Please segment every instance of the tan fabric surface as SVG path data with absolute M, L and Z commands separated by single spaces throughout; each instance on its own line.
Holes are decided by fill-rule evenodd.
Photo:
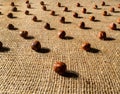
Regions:
M 110 30 L 108 27 L 111 22 L 113 22 L 117 24 L 117 27 L 120 29 L 120 24 L 116 23 L 116 20 L 120 15 L 120 9 L 117 8 L 118 3 L 120 3 L 120 0 L 105 0 L 107 6 L 101 7 L 101 0 L 43 0 L 48 5 L 46 5 L 49 10 L 55 10 L 59 16 L 51 16 L 49 11 L 44 11 L 41 9 L 40 0 L 30 0 L 32 9 L 28 9 L 32 15 L 25 15 L 24 12 L 27 8 L 26 7 L 25 0 L 0 0 L 0 11 L 4 14 L 0 16 L 0 41 L 2 41 L 4 46 L 4 52 L 0 52 L 0 94 L 119 94 L 120 92 L 120 30 L 114 30 Z M 72 71 L 70 77 L 64 77 L 57 74 L 53 71 L 53 64 L 57 61 L 61 61 L 66 63 L 68 70 Z M 30 46 L 34 40 L 40 40 L 42 47 L 47 48 L 49 52 L 45 53 L 38 53 L 32 50 Z M 94 48 L 100 50 L 98 53 L 87 52 L 82 50 L 81 47 L 82 43 L 86 41 L 90 42 L 93 49 Z M 12 13 L 18 18 L 10 19 L 6 17 L 7 13 L 11 11 L 10 1 L 14 1 L 18 8 L 19 12 Z M 106 31 L 108 37 L 115 39 L 111 40 L 103 41 L 98 39 L 97 35 L 100 30 Z M 68 36 L 73 37 L 73 39 L 63 40 L 59 39 L 57 35 L 59 30 L 65 30 L 67 35 Z M 34 39 L 30 39 L 26 40 L 19 36 L 19 31 L 23 30 L 27 30 L 30 35 L 34 37 Z M 63 12 L 64 7 L 60 8 L 56 6 L 58 1 L 62 3 L 63 6 L 67 6 L 72 12 Z M 78 27 L 78 26 L 81 21 L 85 22 L 87 27 L 92 28 L 83 30 Z M 8 30 L 6 26 L 10 23 L 14 24 L 19 30 Z M 72 22 L 68 24 L 63 24 L 59 22 L 60 16 L 65 16 L 67 22 Z M 55 28 L 55 30 L 47 30 L 43 28 L 46 22 L 50 23 L 52 28 Z M 102 16 L 102 11 L 106 10 L 113 15 L 106 17 Z M 93 22 L 89 21 L 89 16 L 94 15 L 99 22 Z M 42 22 L 34 22 L 30 19 L 32 19 L 33 15 L 37 16 L 39 20 L 42 20 Z M 89 13 L 92 12 L 92 14 L 82 14 L 81 10 L 84 6 Z M 110 7 L 115 7 L 117 12 L 113 13 L 109 12 Z M 73 12 L 77 12 L 81 18 L 73 18 Z M 98 10 L 93 9 L 94 4 L 97 4 L 100 9 Z M 80 2 L 83 7 L 76 7 L 76 2 Z

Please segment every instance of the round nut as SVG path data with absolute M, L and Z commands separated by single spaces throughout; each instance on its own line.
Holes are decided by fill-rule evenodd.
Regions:
M 98 38 L 104 40 L 106 39 L 106 33 L 104 31 L 100 31 L 98 34 Z
M 32 49 L 36 51 L 40 51 L 41 49 L 41 45 L 39 41 L 34 41 L 31 46 Z
M 82 49 L 87 50 L 85 51 L 90 51 L 91 47 L 91 44 L 87 42 L 83 44 L 82 45 Z
M 117 21 L 118 24 L 120 24 L 120 18 L 118 18 Z
M 57 5 L 59 6 L 57 7 L 61 7 L 61 3 L 59 1 Z
M 102 15 L 105 16 L 107 16 L 107 11 L 103 11 Z
M 73 15 L 73 17 L 78 18 L 78 13 L 75 12 Z
M 48 23 L 46 23 L 44 27 L 46 29 L 50 30 L 50 24 Z
M 110 7 L 110 12 L 115 12 L 115 8 L 113 6 L 111 9 Z
M 86 13 L 87 9 L 85 8 L 83 8 L 82 11 L 82 13 Z
M 75 6 L 80 7 L 80 3 L 76 3 L 78 4 Z
M 103 0 L 101 5 L 104 6 L 105 6 L 105 2 Z
M 8 13 L 7 17 L 9 18 L 13 18 L 13 13 Z
M 17 7 L 13 7 L 12 10 L 13 12 L 17 12 Z
M 36 22 L 37 21 L 37 17 L 35 16 L 31 19 Z
M 39 3 L 42 5 L 44 5 L 44 2 L 42 1 Z
M 15 6 L 14 2 L 11 2 L 11 6 Z
M 91 16 L 89 17 L 90 21 L 95 21 L 95 17 L 93 16 Z
M 14 25 L 13 24 L 9 24 L 7 27 L 8 29 L 13 30 L 14 29 Z
M 31 4 L 27 4 L 27 8 L 31 8 Z
M 29 11 L 27 9 L 25 12 L 26 15 L 29 15 Z
M 99 7 L 96 5 L 95 4 L 93 8 L 96 9 Z
M 57 73 L 61 75 L 64 75 L 66 73 L 67 67 L 65 63 L 61 62 L 56 62 L 53 66 L 53 70 Z
M 0 50 L 3 46 L 3 44 L 0 40 Z
M 54 16 L 55 15 L 55 11 L 51 11 L 51 13 L 50 14 Z
M 66 32 L 64 31 L 59 31 L 58 33 L 58 37 L 62 39 L 64 39 L 66 34 Z
M 45 12 L 47 10 L 46 6 L 42 6 L 42 8 Z
M 85 23 L 83 22 L 81 22 L 79 26 L 82 30 L 83 29 L 85 28 Z
M 65 23 L 65 17 L 61 17 L 60 21 L 61 23 Z
M 28 32 L 26 31 L 21 31 L 20 34 L 21 37 L 26 38 L 28 37 Z
M 117 29 L 117 25 L 115 23 L 111 23 L 109 26 L 110 29 L 115 30 Z

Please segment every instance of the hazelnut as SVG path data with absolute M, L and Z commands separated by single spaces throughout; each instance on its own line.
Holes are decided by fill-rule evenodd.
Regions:
M 66 32 L 64 31 L 59 31 L 58 33 L 58 37 L 62 39 L 64 39 L 66 34 Z
M 48 23 L 46 23 L 44 27 L 46 29 L 50 30 L 50 24 Z
M 105 2 L 103 0 L 101 5 L 104 6 L 105 6 Z
M 96 5 L 95 4 L 93 8 L 96 9 L 99 7 Z
M 100 31 L 98 34 L 99 39 L 105 40 L 106 38 L 106 33 L 104 31 Z
M 31 4 L 27 4 L 27 8 L 31 8 Z
M 14 2 L 11 2 L 11 6 L 15 6 Z
M 83 8 L 82 11 L 82 13 L 86 13 L 87 9 L 86 11 L 86 8 Z
M 120 8 L 120 4 L 118 4 L 118 8 Z
M 54 71 L 57 73 L 61 75 L 64 75 L 66 73 L 67 67 L 65 63 L 61 62 L 56 62 L 53 66 Z
M 118 24 L 120 24 L 120 18 L 118 18 L 117 21 Z
M 65 7 L 64 10 L 66 13 L 68 11 L 68 7 Z
M 26 3 L 27 4 L 29 4 L 29 0 L 27 0 Z
M 25 12 L 26 15 L 29 15 L 29 11 L 27 9 Z
M 55 11 L 51 11 L 51 13 L 50 14 L 54 16 L 55 15 Z
M 60 21 L 61 23 L 65 23 L 65 17 L 61 17 Z
M 17 8 L 15 7 L 13 7 L 12 10 L 13 12 L 17 12 Z
M 46 6 L 43 6 L 42 8 L 45 12 L 47 10 Z
M 103 15 L 102 13 L 103 16 L 107 16 L 107 11 L 103 11 Z
M 14 29 L 14 25 L 13 24 L 9 24 L 7 27 L 8 29 L 13 30 Z
M 75 6 L 80 7 L 80 3 L 76 3 L 78 4 Z
M 115 8 L 113 6 L 111 9 L 110 7 L 110 12 L 115 12 Z
M 91 44 L 87 42 L 82 44 L 82 49 L 87 50 L 85 51 L 90 51 L 91 47 Z
M 91 16 L 89 17 L 90 21 L 95 21 L 95 17 L 93 16 Z
M 2 48 L 3 44 L 0 40 L 0 50 Z
M 26 38 L 28 37 L 28 32 L 26 31 L 21 31 L 20 34 L 21 37 Z
M 37 21 L 37 17 L 35 16 L 31 19 L 36 22 Z
M 73 17 L 78 18 L 78 13 L 75 12 L 73 15 Z
M 59 6 L 57 7 L 61 7 L 61 3 L 59 1 L 57 5 Z
M 83 22 L 81 22 L 79 26 L 82 30 L 83 29 L 85 28 L 85 23 Z
M 41 46 L 40 42 L 36 40 L 36 41 L 33 42 L 31 46 L 32 49 L 36 51 L 40 51 L 41 50 Z
M 13 18 L 13 13 L 8 13 L 7 17 L 9 18 Z
M 42 5 L 44 5 L 44 2 L 42 1 L 39 3 Z
M 110 29 L 115 30 L 117 29 L 117 25 L 115 23 L 111 23 L 109 26 Z

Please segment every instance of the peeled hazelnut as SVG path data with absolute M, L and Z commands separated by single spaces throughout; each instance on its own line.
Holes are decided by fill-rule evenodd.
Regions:
M 96 5 L 95 4 L 93 8 L 96 9 L 99 7 Z
M 46 6 L 43 6 L 42 8 L 45 12 L 47 10 Z
M 78 13 L 75 12 L 73 15 L 73 17 L 78 18 Z
M 42 5 L 44 5 L 44 2 L 42 1 L 39 3 Z
M 54 71 L 59 74 L 62 75 L 64 75 L 67 69 L 67 67 L 65 63 L 61 62 L 56 62 L 53 66 Z
M 17 8 L 15 7 L 13 7 L 12 10 L 13 12 L 17 12 Z
M 82 11 L 82 13 L 86 13 L 87 9 L 86 11 L 86 8 L 83 8 Z
M 39 41 L 34 41 L 31 46 L 32 49 L 36 51 L 40 51 L 41 49 L 41 45 Z
M 13 30 L 14 29 L 14 25 L 13 24 L 9 24 L 7 27 L 8 29 Z
M 13 18 L 13 14 L 12 13 L 8 13 L 7 17 L 9 18 Z
M 105 2 L 103 1 L 101 5 L 104 6 L 105 6 Z
M 61 3 L 59 1 L 57 5 L 59 6 L 57 7 L 61 7 Z
M 90 51 L 91 47 L 91 44 L 87 42 L 83 44 L 82 45 L 82 49 L 87 50 L 85 51 Z
M 65 23 L 65 17 L 61 17 L 60 21 L 61 23 Z
M 31 8 L 31 4 L 27 4 L 27 8 Z
M 103 15 L 102 13 L 103 16 L 107 16 L 107 11 L 103 11 Z
M 64 31 L 59 31 L 58 33 L 58 37 L 62 39 L 64 39 L 66 34 L 66 32 Z
M 91 16 L 89 17 L 90 21 L 95 21 L 95 17 L 93 16 Z
M 27 9 L 25 12 L 26 15 L 29 15 L 29 11 Z
M 28 32 L 26 31 L 21 31 L 20 34 L 21 37 L 26 38 L 28 37 Z
M 46 23 L 44 27 L 46 29 L 50 30 L 50 24 L 48 23 Z
M 83 29 L 85 28 L 85 23 L 83 22 L 81 22 L 79 26 L 82 30 Z
M 80 3 L 76 3 L 78 4 L 75 6 L 80 7 Z
M 68 11 L 68 7 L 65 7 L 64 10 L 66 13 Z
M 37 17 L 35 16 L 31 19 L 36 22 L 37 21 Z
M 55 11 L 51 11 L 51 13 L 50 14 L 54 16 L 55 15 Z
M 29 0 L 27 0 L 26 3 L 27 4 L 29 4 Z
M 14 2 L 11 2 L 11 6 L 15 6 Z
M 105 40 L 106 38 L 106 33 L 103 31 L 99 32 L 98 35 L 99 39 Z
M 117 21 L 118 24 L 120 24 L 120 18 L 118 18 Z
M 120 8 L 120 4 L 118 4 L 118 8 Z
M 109 26 L 110 29 L 115 30 L 117 29 L 117 25 L 115 23 L 111 23 Z
M 111 9 L 110 7 L 110 12 L 115 12 L 115 8 L 113 6 Z
M 2 48 L 3 44 L 0 40 L 0 50 Z

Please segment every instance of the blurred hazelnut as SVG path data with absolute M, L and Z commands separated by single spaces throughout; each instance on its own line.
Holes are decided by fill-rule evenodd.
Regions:
M 11 2 L 11 6 L 15 6 L 14 2 Z
M 31 19 L 36 22 L 37 21 L 37 17 L 35 16 Z
M 57 7 L 61 7 L 61 3 L 59 1 L 57 5 L 59 6 Z
M 82 11 L 82 13 L 86 13 L 87 9 L 86 11 L 86 8 L 83 8 Z
M 0 50 L 3 46 L 3 44 L 0 40 Z
M 82 49 L 87 50 L 85 51 L 90 51 L 91 47 L 91 44 L 87 42 L 82 44 Z
M 102 15 L 105 16 L 107 16 L 107 11 L 103 11 Z
M 115 8 L 113 6 L 111 9 L 110 7 L 110 12 L 115 12 Z
M 8 29 L 13 30 L 14 29 L 14 25 L 13 24 L 9 24 L 7 27 Z
M 27 8 L 31 8 L 31 4 L 27 4 Z
M 9 18 L 13 18 L 13 13 L 8 13 L 7 17 Z
M 17 8 L 15 7 L 13 7 L 12 10 L 13 12 L 17 12 Z
M 64 10 L 66 13 L 68 11 L 68 7 L 65 7 Z
M 81 22 L 79 26 L 82 30 L 83 29 L 85 28 L 85 23 L 83 22 Z
M 54 16 L 55 15 L 55 11 L 51 11 L 51 13 L 50 14 Z
M 103 0 L 101 5 L 104 6 L 105 6 L 105 2 Z
M 60 21 L 61 23 L 65 23 L 65 17 L 61 17 Z
M 100 31 L 98 34 L 99 39 L 105 40 L 106 38 L 106 33 L 104 31 Z
M 120 24 L 120 18 L 118 18 L 117 21 L 118 24 Z
M 80 3 L 76 3 L 78 4 L 75 6 L 80 7 Z
M 110 29 L 115 30 L 117 29 L 117 25 L 115 23 L 111 23 L 109 26 Z
M 39 3 L 42 5 L 44 5 L 44 2 L 42 1 Z
M 95 4 L 93 8 L 96 9 L 99 7 L 96 5 Z
M 46 23 L 44 27 L 46 29 L 50 30 L 50 24 L 48 23 Z
M 45 12 L 47 10 L 46 6 L 43 6 L 42 8 Z
M 21 31 L 20 34 L 21 37 L 26 38 L 28 37 L 28 32 L 26 31 Z
M 73 17 L 78 18 L 78 13 L 75 12 L 73 15 Z
M 95 17 L 93 16 L 91 16 L 89 17 L 90 21 L 95 21 Z
M 29 4 L 29 0 L 27 0 L 26 3 L 27 4 Z
M 67 67 L 65 63 L 61 62 L 56 62 L 53 66 L 53 70 L 57 73 L 61 75 L 64 75 L 67 69 Z
M 64 31 L 59 31 L 58 33 L 58 37 L 62 39 L 64 39 L 66 34 L 66 32 Z
M 41 45 L 39 41 L 34 41 L 31 46 L 32 49 L 36 51 L 40 51 L 41 49 Z
M 26 15 L 29 15 L 29 11 L 27 9 L 25 12 Z
M 118 4 L 118 8 L 120 8 L 120 4 Z

